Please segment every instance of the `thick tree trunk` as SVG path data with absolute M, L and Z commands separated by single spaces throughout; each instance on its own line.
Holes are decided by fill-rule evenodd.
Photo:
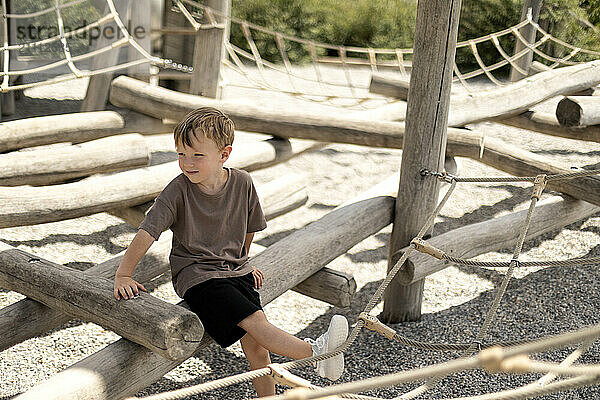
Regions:
M 390 241 L 388 261 L 388 272 L 392 269 L 400 257 L 396 251 L 409 244 L 410 240 L 418 233 L 438 202 L 439 181 L 425 178 L 419 173 L 424 168 L 434 171 L 443 171 L 446 143 L 449 104 L 461 2 L 457 0 L 449 1 L 435 0 L 418 3 L 413 63 L 413 70 L 411 77 L 402 157 L 398 195 L 395 207 L 394 224 Z M 421 307 L 424 281 L 416 282 L 409 286 L 402 286 L 394 279 L 385 291 L 383 311 L 381 315 L 382 321 L 393 323 L 418 320 L 421 315 Z
M 134 168 L 149 165 L 150 155 L 144 139 L 140 134 L 129 134 L 104 138 L 84 143 L 72 145 L 54 146 L 26 151 L 18 151 L 4 154 L 0 154 L 0 185 L 5 186 L 32 185 L 48 185 L 98 173 L 104 173 Z
M 427 240 L 433 246 L 444 251 L 449 255 L 460 258 L 471 258 L 487 252 L 512 247 L 516 241 L 523 225 L 528 210 L 523 210 L 485 221 L 458 228 Z M 556 196 L 539 202 L 532 217 L 531 223 L 526 235 L 526 240 L 530 240 L 543 234 L 560 228 L 588 217 L 600 211 L 600 207 L 578 200 Z M 413 253 L 408 259 L 403 268 L 398 275 L 399 282 L 406 285 L 419 281 L 426 277 L 451 265 L 448 261 L 438 259 L 431 256 L 419 253 Z

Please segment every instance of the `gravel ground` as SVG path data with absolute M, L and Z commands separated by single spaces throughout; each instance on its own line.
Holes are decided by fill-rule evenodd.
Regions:
M 489 342 L 539 337 L 575 329 L 600 322 L 597 288 L 600 282 L 594 264 L 571 268 L 528 268 L 517 271 L 509 286 L 489 335 Z M 271 221 L 267 229 L 256 236 L 257 243 L 267 246 L 325 214 L 333 208 L 376 184 L 398 170 L 401 152 L 397 150 L 375 149 L 340 144 L 302 155 L 281 165 L 254 172 L 253 176 L 258 185 L 290 172 L 303 172 L 306 176 L 310 202 L 304 207 Z M 504 275 L 502 270 L 461 267 L 448 267 L 426 279 L 421 321 L 391 325 L 402 334 L 418 340 L 437 342 L 464 342 L 474 339 Z M 136 231 L 116 217 L 101 213 L 72 220 L 26 227 L 0 229 L 0 241 L 77 269 L 85 269 L 124 250 Z M 333 261 L 329 267 L 354 274 L 359 290 L 350 307 L 340 309 L 292 292 L 286 293 L 265 308 L 268 318 L 276 325 L 300 337 L 316 337 L 325 329 L 331 316 L 340 312 L 353 324 L 385 275 L 390 226 L 353 247 L 349 252 Z M 0 353 L 0 399 L 7 399 L 22 392 L 118 339 L 117 335 L 91 323 L 72 321 L 66 325 Z M 428 365 L 458 357 L 458 353 L 439 353 L 404 347 L 364 329 L 346 357 L 347 370 L 340 381 L 346 382 Z M 488 219 L 526 207 L 529 192 L 522 185 L 500 184 L 461 184 L 442 213 L 434 232 L 439 234 L 460 226 Z M 185 387 L 245 371 L 248 367 L 238 343 L 225 350 L 213 346 L 185 362 L 139 394 L 144 395 Z M 473 127 L 548 157 L 564 167 L 592 165 L 600 161 L 600 145 L 550 137 L 491 123 L 481 123 Z M 600 256 L 600 213 L 586 220 L 526 242 L 522 259 L 558 259 L 570 257 Z M 442 398 L 473 395 L 512 388 L 534 381 L 538 375 L 510 376 L 471 371 L 450 376 L 421 398 Z M 79 82 L 26 92 L 18 104 L 15 118 L 77 111 L 84 92 Z M 248 383 L 205 394 L 202 399 L 245 398 L 255 395 Z M 459 159 L 460 174 L 466 176 L 504 175 L 499 171 L 466 159 Z M 153 294 L 170 302 L 178 301 L 167 275 L 152 282 Z M 598 398 L 600 391 L 595 387 L 544 397 L 585 399 Z M 368 392 L 386 398 L 394 397 L 414 388 L 416 383 Z M 24 298 L 20 294 L 0 289 L 0 308 Z M 595 345 L 581 358 L 584 363 L 600 363 L 599 347 Z M 570 352 L 571 348 L 539 355 L 539 359 L 560 361 Z M 487 259 L 511 259 L 511 248 L 481 256 Z M 329 385 L 306 368 L 297 373 L 319 385 Z M 288 99 L 290 106 L 317 107 Z M 243 96 L 261 96 L 265 94 L 245 90 Z M 374 313 L 382 311 L 380 304 Z

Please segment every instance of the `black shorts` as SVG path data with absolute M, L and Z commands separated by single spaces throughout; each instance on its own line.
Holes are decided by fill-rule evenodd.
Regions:
M 237 325 L 244 319 L 257 311 L 262 310 L 259 294 L 254 288 L 254 277 L 251 273 L 240 277 L 226 278 L 214 278 L 194 286 L 187 290 L 183 296 L 192 311 L 197 314 L 202 323 L 206 332 L 224 349 L 243 337 L 247 332 Z

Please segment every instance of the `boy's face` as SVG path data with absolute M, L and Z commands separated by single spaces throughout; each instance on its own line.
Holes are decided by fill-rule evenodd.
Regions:
M 226 146 L 222 149 L 219 149 L 214 141 L 205 137 L 201 134 L 191 138 L 192 146 L 187 146 L 181 143 L 176 143 L 176 149 L 178 156 L 179 167 L 187 178 L 193 183 L 197 184 L 202 183 L 209 183 L 214 181 L 214 179 L 221 176 L 224 162 L 227 160 L 231 151 L 231 146 Z

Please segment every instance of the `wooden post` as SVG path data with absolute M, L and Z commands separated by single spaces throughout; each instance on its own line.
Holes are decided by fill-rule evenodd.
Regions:
M 85 97 L 80 108 L 80 112 L 99 111 L 104 110 L 109 94 L 110 86 L 113 76 L 113 72 L 95 75 L 90 78 Z M 94 57 L 92 63 L 91 70 L 95 70 L 111 66 L 118 64 L 120 48 L 119 46 L 107 52 Z M 131 15 L 130 0 L 115 0 L 115 8 L 126 25 Z M 96 40 L 96 49 L 104 47 L 115 41 L 115 39 L 109 39 L 101 33 Z M 111 27 L 117 37 L 118 28 L 116 23 L 112 22 L 106 27 Z M 111 12 L 107 4 L 104 13 L 105 15 Z
M 219 83 L 220 66 L 225 52 L 225 48 L 224 44 L 229 38 L 229 19 L 214 14 L 214 18 L 220 26 L 209 29 L 200 29 L 197 34 L 194 49 L 194 69 L 191 80 L 189 93 L 213 98 L 217 98 L 220 94 Z M 206 0 L 205 4 L 209 7 L 229 16 L 231 7 L 231 0 Z M 201 23 L 206 24 L 210 22 L 205 10 L 205 17 Z
M 420 171 L 425 168 L 436 171 L 443 169 L 445 155 L 450 92 L 457 37 L 461 0 L 427 0 L 418 2 L 414 46 L 413 70 L 411 77 L 405 136 L 403 147 L 399 188 L 395 209 L 395 215 L 388 260 L 388 271 L 395 265 L 401 255 L 395 252 L 406 246 L 421 228 L 436 205 L 438 199 L 439 183 L 435 178 L 421 176 Z M 402 287 L 395 278 L 385 292 L 382 321 L 392 323 L 419 319 L 421 314 L 421 305 L 424 280 Z
M 544 0 L 523 0 L 523 7 L 521 17 L 521 22 L 527 19 L 530 12 L 533 21 L 537 23 L 539 18 L 540 11 L 543 1 Z M 536 35 L 537 30 L 530 24 L 528 24 L 520 29 L 519 32 L 523 38 L 527 43 L 531 44 L 535 43 Z M 533 51 L 529 50 L 526 54 L 514 62 L 520 68 L 526 72 L 528 72 L 533 59 Z M 526 74 L 522 74 L 515 68 L 511 66 L 510 81 L 514 82 L 528 76 Z M 521 41 L 517 37 L 515 47 L 514 54 L 517 54 L 528 47 Z

